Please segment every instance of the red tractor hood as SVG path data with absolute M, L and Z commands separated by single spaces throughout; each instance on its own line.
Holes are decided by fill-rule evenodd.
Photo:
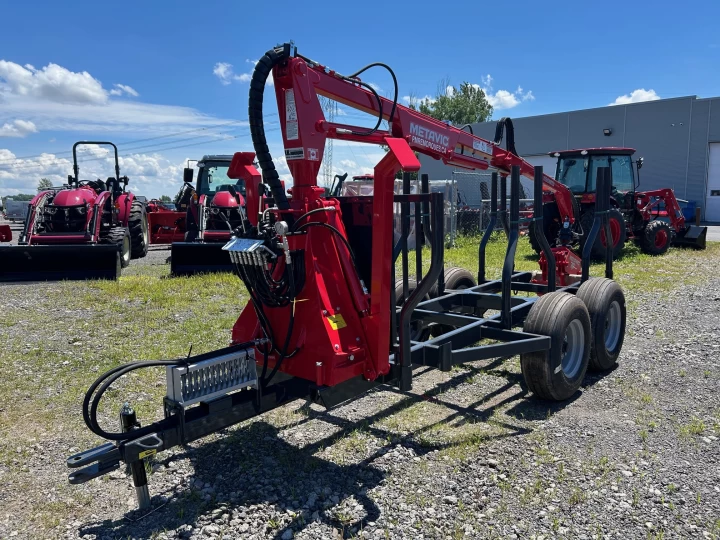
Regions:
M 66 207 L 83 205 L 87 203 L 92 204 L 96 198 L 96 194 L 94 190 L 81 187 L 81 188 L 70 189 L 61 191 L 56 194 L 52 202 L 53 205 Z
M 234 208 L 244 204 L 244 200 L 241 194 L 237 194 L 238 199 L 229 191 L 220 191 L 213 196 L 212 203 L 213 206 L 224 208 Z

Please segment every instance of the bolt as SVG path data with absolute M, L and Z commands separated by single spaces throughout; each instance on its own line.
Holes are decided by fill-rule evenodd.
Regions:
M 316 367 L 320 367 L 324 364 L 321 362 L 316 362 Z
M 323 310 L 322 313 L 325 316 L 327 316 L 328 312 L 327 310 Z
M 351 361 L 354 361 L 355 358 L 354 355 L 351 354 L 349 357 L 350 362 Z
M 336 307 L 336 312 L 340 312 L 340 307 L 338 307 L 340 306 Z
M 356 342 L 360 343 L 358 342 L 360 342 L 360 337 L 356 337 Z
M 337 352 L 340 348 L 338 344 L 335 344 L 334 347 L 334 348 Z

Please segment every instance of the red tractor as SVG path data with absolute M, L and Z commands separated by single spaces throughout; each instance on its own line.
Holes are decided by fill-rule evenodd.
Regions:
M 109 142 L 80 141 L 73 145 L 73 175 L 68 175 L 68 184 L 60 189 L 50 189 L 39 193 L 32 199 L 18 245 L 0 247 L 0 257 L 3 262 L 0 268 L 0 281 L 25 281 L 75 279 L 115 279 L 120 276 L 121 268 L 127 267 L 131 259 L 145 257 L 148 247 L 148 224 L 145 206 L 131 193 L 125 191 L 129 178 L 120 176 L 117 147 Z M 82 145 L 109 145 L 114 149 L 115 175 L 105 180 L 80 180 L 76 148 Z
M 572 192 L 580 209 L 580 227 L 587 232 L 594 219 L 597 169 L 607 167 L 611 169 L 612 196 L 609 217 L 614 256 L 619 256 L 626 240 L 635 240 L 645 253 L 656 255 L 664 254 L 671 245 L 688 246 L 702 249 L 706 247 L 707 228 L 686 224 L 682 211 L 672 189 L 667 188 L 643 192 L 636 190 L 639 186 L 639 172 L 643 163 L 643 158 L 633 161 L 634 148 L 607 147 L 569 150 L 549 153 L 558 158 L 555 178 Z M 562 225 L 554 194 L 545 192 L 543 228 L 547 239 L 553 244 L 557 241 Z M 597 237 L 592 249 L 594 258 L 603 257 L 606 239 L 603 232 Z M 530 228 L 530 241 L 536 251 L 540 253 L 540 244 Z
M 245 205 L 246 187 L 243 179 L 232 180 L 227 176 L 233 155 L 206 155 L 196 164 L 199 170 L 196 186 L 192 186 L 194 169 L 188 167 L 184 171 L 184 185 L 176 198 L 178 210 L 187 209 L 183 212 L 185 229 L 183 241 L 173 241 L 171 251 L 171 274 L 176 275 L 191 275 L 197 273 L 233 271 L 233 266 L 227 253 L 222 248 L 236 229 L 242 228 L 245 221 Z M 254 158 L 254 154 L 248 153 L 250 161 Z

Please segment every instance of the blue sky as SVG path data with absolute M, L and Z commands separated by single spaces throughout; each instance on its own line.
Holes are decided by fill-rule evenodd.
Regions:
M 433 96 L 443 78 L 458 86 L 464 80 L 484 87 L 496 108 L 495 116 L 525 116 L 602 106 L 615 102 L 694 95 L 705 97 L 720 95 L 720 1 L 646 2 L 473 2 L 303 2 L 90 2 L 79 0 L 72 2 L 11 2 L 2 6 L 3 30 L 0 34 L 0 195 L 31 191 L 43 175 L 59 183 L 70 171 L 69 151 L 74 140 L 102 138 L 118 142 L 125 172 L 136 192 L 148 195 L 173 194 L 179 189 L 183 160 L 207 154 L 251 150 L 246 120 L 248 86 L 242 75 L 252 71 L 252 61 L 279 42 L 294 40 L 301 53 L 346 74 L 374 60 L 392 65 L 400 83 L 400 95 Z M 357 173 L 370 170 L 380 155 L 377 148 L 336 143 L 333 164 L 335 171 Z M 89 176 L 109 176 L 104 153 L 85 153 L 83 170 Z M 391 81 L 380 69 L 364 78 L 389 93 Z M 273 93 L 265 106 L 268 124 L 277 120 Z M 283 154 L 277 131 L 271 141 L 274 156 Z

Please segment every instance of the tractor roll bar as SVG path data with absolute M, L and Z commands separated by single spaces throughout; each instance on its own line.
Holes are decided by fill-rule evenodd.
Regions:
M 76 185 L 79 181 L 79 170 L 77 158 L 77 147 L 81 145 L 107 145 L 112 146 L 114 150 L 115 170 L 116 178 L 119 183 L 120 179 L 120 174 L 118 152 L 117 146 L 113 143 L 108 141 L 79 141 L 74 144 L 72 149 L 73 157 L 73 165 L 74 181 Z

